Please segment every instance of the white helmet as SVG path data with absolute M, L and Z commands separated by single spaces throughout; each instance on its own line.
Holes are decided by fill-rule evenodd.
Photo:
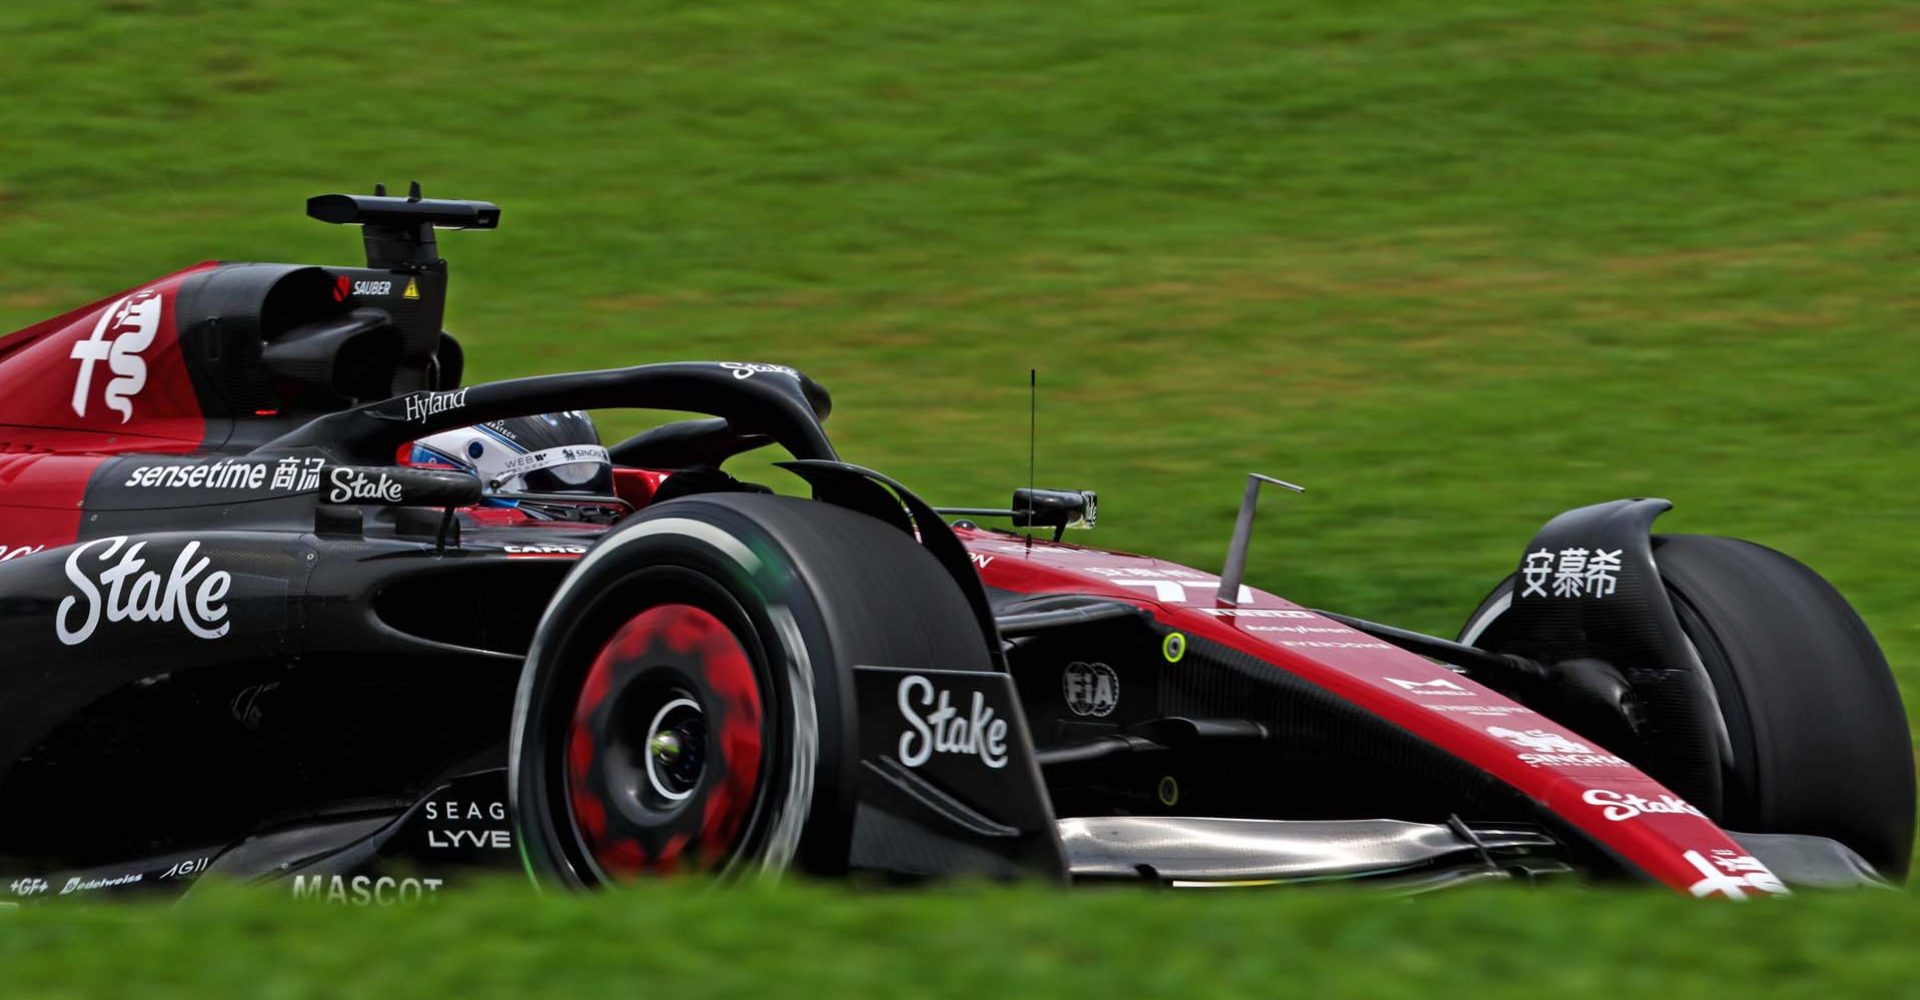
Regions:
M 434 434 L 415 441 L 411 457 L 411 464 L 447 466 L 476 474 L 490 502 L 500 505 L 519 506 L 547 516 L 567 516 L 550 509 L 553 505 L 614 497 L 611 460 L 590 417 L 583 411 L 564 412 L 499 420 Z

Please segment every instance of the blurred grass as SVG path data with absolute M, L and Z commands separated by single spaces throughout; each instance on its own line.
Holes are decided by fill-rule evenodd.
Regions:
M 420 910 L 356 910 L 290 905 L 279 895 L 224 893 L 163 911 L 138 906 L 31 910 L 0 918 L 0 960 L 9 996 L 372 998 L 453 995 L 472 1000 L 668 995 L 680 1000 L 773 996 L 926 998 L 1083 997 L 1617 998 L 1914 997 L 1912 943 L 1920 932 L 1920 911 L 1907 893 L 1813 896 L 1740 905 L 1625 892 L 1479 890 L 1408 900 L 1345 892 L 1140 894 L 1130 891 L 957 890 L 861 895 L 804 886 L 707 893 L 685 883 L 617 897 L 531 899 L 523 886 L 471 891 Z
M 1512 563 L 1535 527 L 1562 508 L 1623 495 L 1668 495 L 1679 505 L 1663 528 L 1746 535 L 1801 556 L 1857 602 L 1907 679 L 1920 672 L 1920 583 L 1912 573 L 1920 259 L 1913 164 L 1920 113 L 1920 22 L 1909 5 L 1788 0 L 1602 3 L 1220 2 L 572 4 L 563 14 L 492 1 L 369 6 L 300 2 L 16 2 L 0 9 L 0 327 L 13 327 L 198 258 L 355 261 L 355 235 L 301 218 L 306 194 L 421 178 L 431 194 L 494 198 L 506 208 L 502 232 L 446 237 L 456 276 L 450 316 L 478 379 L 683 357 L 765 359 L 796 363 L 835 389 L 841 450 L 949 503 L 993 503 L 1025 478 L 1025 369 L 1042 371 L 1040 471 L 1047 483 L 1100 488 L 1108 517 L 1098 540 L 1210 566 L 1221 558 L 1242 471 L 1258 468 L 1310 486 L 1267 521 L 1252 563 L 1256 581 L 1300 600 L 1445 632 Z
M 356 235 L 301 219 L 305 195 L 422 178 L 429 194 L 497 200 L 503 231 L 444 237 L 455 271 L 449 325 L 464 339 L 475 379 L 689 357 L 788 361 L 833 387 L 841 451 L 950 504 L 993 504 L 1026 478 L 1025 370 L 1040 368 L 1041 484 L 1099 488 L 1106 517 L 1092 541 L 1212 567 L 1222 556 L 1242 473 L 1253 468 L 1309 485 L 1305 497 L 1271 498 L 1249 576 L 1299 601 L 1447 634 L 1557 510 L 1622 495 L 1668 495 L 1678 506 L 1661 527 L 1747 536 L 1802 557 L 1855 601 L 1910 689 L 1920 683 L 1920 579 L 1915 572 L 1920 196 L 1920 16 L 1910 4 L 1793 0 L 1373 2 L 806 2 L 346 5 L 300 0 L 12 0 L 0 15 L 0 329 L 12 328 L 201 258 L 357 262 Z M 768 981 L 860 989 L 901 973 L 908 996 L 958 994 L 1035 975 L 1030 992 L 1184 982 L 1235 995 L 1338 983 L 1348 963 L 1410 977 L 1474 976 L 1479 993 L 1577 993 L 1653 981 L 1695 993 L 1764 976 L 1880 975 L 1903 964 L 1865 944 L 1915 920 L 1904 895 L 1791 903 L 1795 917 L 1610 897 L 1476 897 L 1411 907 L 1347 907 L 1344 897 L 1138 905 L 1129 898 L 941 897 L 939 902 L 769 897 L 738 907 L 675 894 L 632 903 L 448 904 L 434 921 L 286 914 L 227 903 L 156 922 L 134 915 L 19 916 L 17 942 L 130 942 L 72 965 L 80 977 L 124 970 L 223 925 L 345 982 L 382 942 L 443 949 L 426 967 L 436 982 L 495 988 L 445 955 L 464 935 L 500 945 L 501 973 L 568 982 L 619 961 L 681 963 L 657 914 L 698 915 L 715 978 L 678 977 L 675 993 Z M 44 984 L 67 965 L 16 949 Z M 631 413 L 607 420 L 609 437 L 642 425 Z M 788 957 L 727 966 L 740 951 Z

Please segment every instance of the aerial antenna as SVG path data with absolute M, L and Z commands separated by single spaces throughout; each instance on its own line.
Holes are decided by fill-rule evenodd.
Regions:
M 1029 377 L 1030 386 L 1029 457 L 1029 490 L 1026 501 L 1027 531 L 1025 536 L 1027 548 L 1030 552 L 1032 541 L 1032 526 L 1033 498 L 1036 481 L 1035 472 L 1037 444 L 1037 368 L 1030 368 Z
M 1037 369 L 1029 368 L 1029 448 L 1028 487 L 1015 489 L 1011 505 L 1007 508 L 957 507 L 933 507 L 936 513 L 963 517 L 982 516 L 1011 518 L 1014 528 L 1022 529 L 1029 556 L 1033 541 L 1032 529 L 1036 526 L 1049 526 L 1054 529 L 1053 542 L 1059 543 L 1068 527 L 1093 528 L 1097 514 L 1097 494 L 1090 490 L 1037 490 Z
M 1296 493 L 1304 493 L 1306 488 L 1283 480 L 1257 473 L 1249 473 L 1225 563 L 1221 572 L 1216 597 L 1217 604 L 1224 606 L 1236 606 L 1243 603 L 1241 596 L 1242 586 L 1260 490 L 1263 483 L 1280 487 Z

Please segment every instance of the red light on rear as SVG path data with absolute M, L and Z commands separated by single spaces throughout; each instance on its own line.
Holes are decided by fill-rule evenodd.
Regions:
M 254 413 L 255 416 L 262 417 L 269 417 L 277 415 L 277 409 L 257 409 Z

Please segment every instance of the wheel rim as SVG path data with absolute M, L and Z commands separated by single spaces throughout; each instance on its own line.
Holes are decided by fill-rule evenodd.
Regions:
M 746 833 L 761 782 L 765 719 L 759 673 L 745 643 L 720 618 L 695 605 L 673 603 L 654 606 L 630 618 L 601 646 L 582 683 L 567 731 L 565 775 L 568 812 L 578 848 L 604 881 L 623 881 L 690 868 L 711 870 L 724 866 Z

